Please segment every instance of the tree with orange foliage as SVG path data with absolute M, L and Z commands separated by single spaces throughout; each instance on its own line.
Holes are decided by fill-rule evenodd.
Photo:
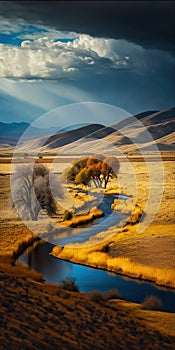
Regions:
M 105 189 L 110 178 L 117 178 L 117 174 L 119 170 L 120 165 L 118 159 L 115 157 L 108 157 L 103 160 L 101 168 L 101 172 L 104 182 L 104 187 Z
M 97 159 L 99 158 L 93 157 L 89 157 L 87 161 L 87 169 L 88 167 L 91 171 L 91 175 L 94 183 L 96 187 L 102 187 L 101 171 L 102 165 L 102 160 Z
M 71 181 L 76 183 L 80 183 L 87 184 L 92 179 L 96 187 L 102 187 L 106 188 L 107 184 L 111 178 L 117 177 L 117 175 L 119 168 L 119 162 L 117 158 L 115 157 L 106 157 L 105 159 L 101 156 L 96 155 L 91 157 L 80 160 L 74 164 L 68 173 L 67 177 L 68 181 Z

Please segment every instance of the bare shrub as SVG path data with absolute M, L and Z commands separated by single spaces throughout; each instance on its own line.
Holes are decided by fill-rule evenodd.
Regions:
M 151 296 L 147 296 L 142 304 L 142 308 L 146 310 L 158 310 L 158 311 L 162 310 L 163 306 L 163 304 L 161 300 L 157 297 L 153 295 L 149 295 Z
M 66 279 L 62 281 L 61 288 L 68 291 L 79 292 L 79 289 L 75 282 L 76 279 L 75 278 L 67 277 Z
M 99 303 L 99 304 L 105 301 L 106 300 L 105 295 L 101 292 L 97 290 L 94 290 L 88 293 L 89 295 L 90 300 L 94 302 Z
M 105 296 L 106 300 L 115 299 L 123 299 L 122 297 L 117 289 L 111 289 L 105 292 Z

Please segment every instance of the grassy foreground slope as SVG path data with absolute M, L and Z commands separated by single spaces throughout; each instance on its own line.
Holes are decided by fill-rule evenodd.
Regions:
M 109 349 L 113 350 L 136 349 L 154 349 L 160 350 L 173 349 L 175 339 L 174 332 L 174 315 L 160 312 L 143 310 L 136 304 L 132 304 L 119 300 L 103 302 L 100 304 L 90 301 L 89 295 L 61 290 L 58 286 L 41 283 L 33 280 L 33 275 L 26 277 L 25 273 L 15 274 L 15 267 L 10 268 L 0 267 L 0 285 L 1 289 L 0 312 L 0 322 L 1 326 L 0 339 L 0 350 L 8 349 L 19 350 L 51 349 L 70 350 L 88 350 L 92 349 L 97 350 Z

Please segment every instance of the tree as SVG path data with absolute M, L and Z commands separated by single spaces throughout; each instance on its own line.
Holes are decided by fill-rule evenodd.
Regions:
M 100 160 L 96 157 L 89 157 L 87 160 L 87 168 L 91 169 L 92 178 L 96 187 L 100 187 L 102 186 L 101 175 L 102 160 Z
M 33 170 L 30 165 L 23 165 L 18 167 L 16 171 L 12 177 L 12 190 L 13 204 L 16 208 L 21 218 L 25 220 L 37 220 L 40 209 L 45 209 L 49 216 L 56 213 L 56 204 L 55 199 L 52 193 L 53 191 L 56 197 L 62 196 L 61 186 L 58 180 L 54 174 L 51 174 L 48 168 L 41 164 L 34 164 Z
M 103 160 L 101 168 L 101 173 L 103 177 L 104 183 L 104 184 L 105 189 L 110 178 L 117 178 L 117 174 L 119 170 L 120 164 L 117 158 L 115 157 L 108 157 Z
M 82 183 L 86 185 L 91 179 L 92 179 L 96 187 L 102 187 L 106 188 L 107 184 L 111 178 L 117 177 L 117 172 L 118 174 L 120 164 L 119 163 L 118 159 L 115 157 L 107 157 L 105 158 L 97 155 L 87 158 L 83 159 L 75 163 L 71 168 L 68 173 L 67 177 L 68 181 L 71 181 L 77 183 Z
M 89 157 L 87 161 L 87 167 L 91 169 L 92 171 L 92 177 L 96 187 L 102 187 L 102 186 L 104 182 L 104 187 L 105 189 L 110 178 L 118 177 L 117 176 L 117 175 L 119 168 L 120 165 L 118 159 L 115 157 L 106 157 L 105 159 L 100 156 L 100 159 L 97 158 L 97 156 L 95 157 Z

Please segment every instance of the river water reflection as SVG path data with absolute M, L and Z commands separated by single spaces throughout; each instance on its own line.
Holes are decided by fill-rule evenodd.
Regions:
M 122 277 L 102 270 L 89 268 L 89 267 L 76 264 L 55 258 L 49 254 L 54 246 L 48 242 L 44 244 L 40 245 L 34 249 L 29 249 L 17 259 L 19 262 L 29 265 L 29 267 L 41 273 L 44 279 L 49 283 L 60 284 L 62 280 L 68 277 L 76 278 L 76 282 L 81 292 L 87 292 L 93 290 L 105 291 L 116 287 L 124 299 L 134 302 L 141 303 L 147 295 L 153 294 L 162 300 L 164 311 L 175 312 L 175 292 L 172 290 L 163 288 L 159 288 L 152 284 L 131 279 L 127 279 Z

